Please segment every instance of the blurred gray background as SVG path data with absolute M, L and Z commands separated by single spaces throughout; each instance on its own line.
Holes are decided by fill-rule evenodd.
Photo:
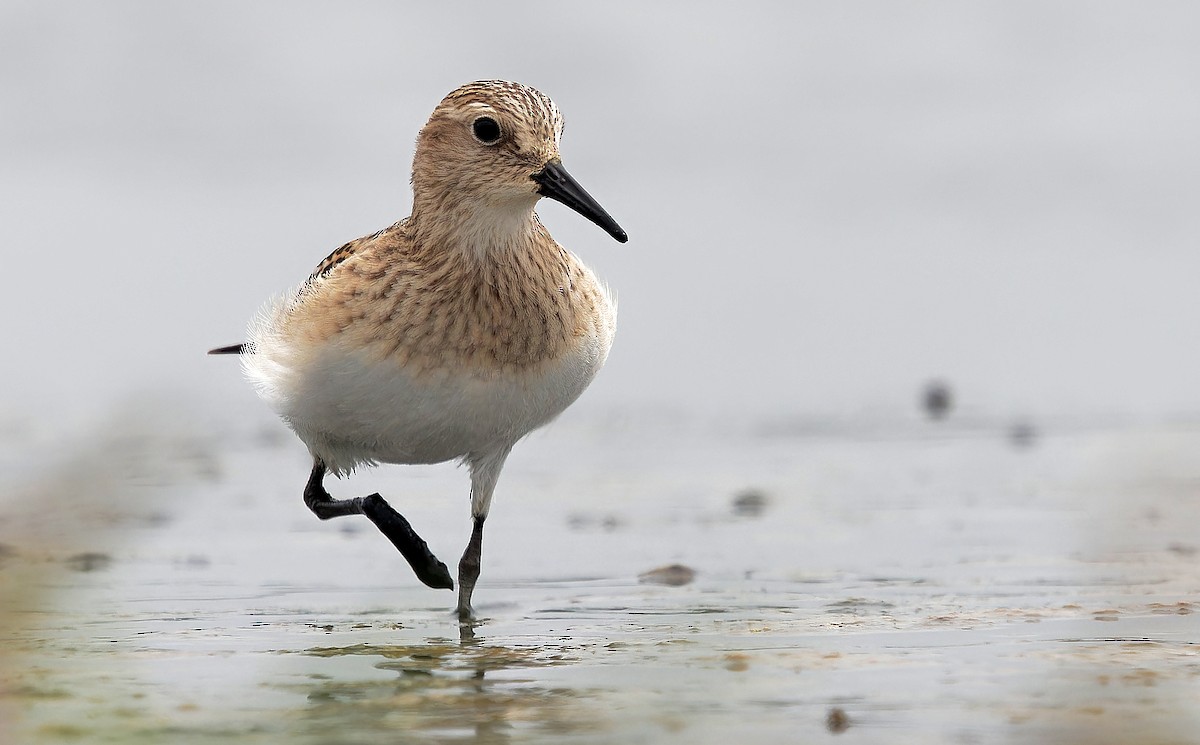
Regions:
M 1177 417 L 1199 412 L 1200 214 L 1200 6 L 1189 3 L 598 3 L 8 2 L 0 4 L 0 226 L 6 281 L 0 300 L 7 352 L 0 373 L 3 415 L 66 428 L 142 391 L 231 413 L 258 404 L 231 360 L 204 357 L 205 349 L 241 340 L 246 322 L 268 296 L 296 285 L 332 248 L 408 215 L 410 158 L 416 132 L 443 95 L 465 81 L 498 76 L 530 84 L 553 96 L 565 114 L 564 162 L 631 234 L 624 247 L 560 205 L 544 202 L 539 212 L 556 237 L 596 269 L 620 297 L 620 329 L 608 367 L 580 404 L 583 410 L 643 406 L 832 417 L 913 410 L 918 386 L 935 375 L 953 381 L 964 409 L 988 415 Z

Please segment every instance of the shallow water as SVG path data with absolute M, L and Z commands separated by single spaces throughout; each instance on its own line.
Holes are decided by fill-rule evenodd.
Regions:
M 299 498 L 308 467 L 302 447 L 264 417 L 227 431 L 184 432 L 137 414 L 77 452 L 46 458 L 6 506 L 0 533 L 4 641 L 0 664 L 4 742 L 805 742 L 837 737 L 847 742 L 1194 742 L 1200 718 L 1199 573 L 1200 426 L 1046 426 L 1034 440 L 1012 443 L 1003 426 L 908 423 L 720 422 L 671 417 L 568 418 L 518 447 L 502 479 L 485 537 L 476 626 L 462 630 L 451 616 L 452 594 L 421 587 L 396 552 L 365 520 L 316 521 Z M 453 565 L 469 534 L 466 473 L 447 467 L 374 469 L 329 486 L 336 497 L 378 490 L 406 515 L 444 561 Z M 663 585 L 650 572 L 674 563 L 695 572 Z

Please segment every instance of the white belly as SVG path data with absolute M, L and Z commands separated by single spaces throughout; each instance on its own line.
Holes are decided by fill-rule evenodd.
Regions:
M 343 475 L 362 463 L 431 463 L 501 451 L 558 415 L 584 391 L 604 362 L 611 342 L 611 334 L 582 338 L 578 346 L 567 354 L 531 367 L 496 369 L 474 372 L 461 368 L 411 374 L 391 360 L 378 361 L 330 342 L 316 349 L 301 350 L 278 343 L 269 332 L 254 340 L 256 353 L 243 355 L 243 367 L 260 394 L 332 472 Z

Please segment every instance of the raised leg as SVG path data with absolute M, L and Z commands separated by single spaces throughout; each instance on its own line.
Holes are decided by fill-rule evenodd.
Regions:
M 467 547 L 459 563 L 459 592 L 457 612 L 460 621 L 471 621 L 474 617 L 473 610 L 471 606 L 471 597 L 480 572 L 481 562 L 481 548 L 484 517 L 476 516 L 473 520 L 473 530 Z
M 323 479 L 326 473 L 326 467 L 321 461 L 316 460 L 304 491 L 304 500 L 306 505 L 320 520 L 327 520 L 336 517 L 358 514 L 363 514 L 362 506 L 363 498 L 355 498 L 339 500 L 333 499 L 323 486 Z
M 327 467 L 317 459 L 304 492 L 304 501 L 313 513 L 323 520 L 346 515 L 361 514 L 367 516 L 401 553 L 413 569 L 417 577 L 427 586 L 438 589 L 454 589 L 453 580 L 445 564 L 439 561 L 405 518 L 397 512 L 377 493 L 362 497 L 338 500 L 333 499 L 322 485 Z

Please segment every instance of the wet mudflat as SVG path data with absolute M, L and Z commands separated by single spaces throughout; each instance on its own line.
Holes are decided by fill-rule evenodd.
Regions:
M 393 548 L 364 520 L 316 521 L 299 498 L 308 467 L 304 450 L 264 416 L 240 427 L 195 432 L 139 415 L 119 421 L 109 434 L 36 459 L 5 506 L 0 539 L 2 742 L 635 742 L 1196 742 L 1200 721 L 1200 427 L 1182 425 L 1044 426 L 1034 438 L 1011 438 L 1003 426 L 908 423 L 714 422 L 665 417 L 569 418 L 518 446 L 504 475 L 485 537 L 477 626 L 462 630 L 451 616 L 453 594 L 421 587 Z M 469 534 L 466 473 L 443 467 L 374 469 L 329 486 L 336 497 L 382 491 L 449 565 L 456 562 Z

